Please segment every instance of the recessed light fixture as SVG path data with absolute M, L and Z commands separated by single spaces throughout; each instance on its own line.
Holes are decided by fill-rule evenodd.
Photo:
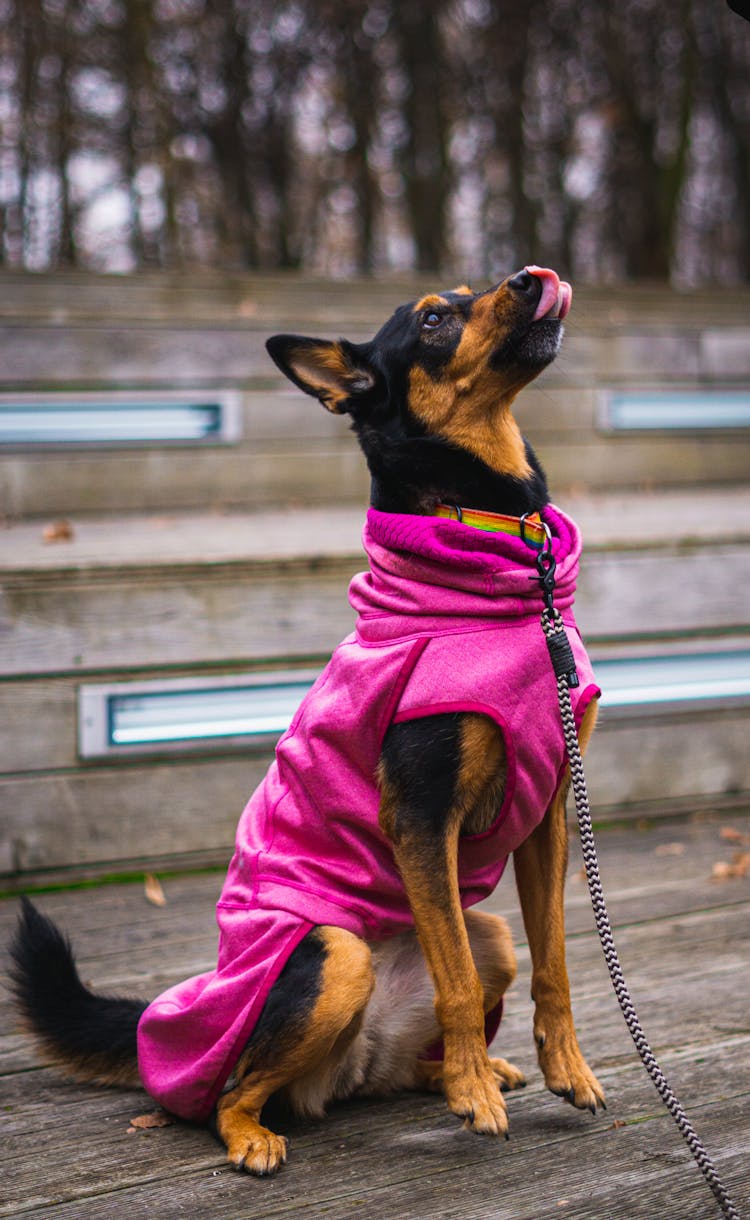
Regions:
M 288 727 L 296 709 L 320 671 L 305 669 L 226 677 L 169 679 L 159 681 L 85 685 L 79 688 L 79 753 L 82 758 L 102 757 L 168 750 L 195 749 L 198 745 L 224 750 L 231 744 L 267 746 L 274 743 Z
M 686 388 L 666 390 L 603 390 L 601 418 L 604 428 L 615 431 L 694 430 L 715 430 L 747 428 L 750 424 L 750 390 L 693 389 Z
M 70 447 L 81 446 L 106 447 L 214 443 L 224 443 L 236 440 L 240 434 L 241 414 L 240 394 L 232 390 L 203 391 L 147 391 L 65 394 L 5 394 L 0 396 L 0 445 L 4 447 Z
M 84 685 L 79 688 L 79 753 L 82 758 L 125 757 L 135 754 L 260 747 L 269 748 L 288 727 L 297 708 L 320 671 L 289 669 L 257 674 Z M 738 650 L 609 659 L 594 662 L 595 677 L 603 692 L 601 703 L 609 717 L 684 710 L 694 707 L 730 707 L 750 700 L 750 650 Z

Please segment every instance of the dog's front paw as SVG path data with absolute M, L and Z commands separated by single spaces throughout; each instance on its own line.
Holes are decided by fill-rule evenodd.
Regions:
M 606 1109 L 604 1091 L 583 1057 L 573 1030 L 546 1030 L 538 1024 L 535 1028 L 535 1038 L 537 1043 L 539 1063 L 548 1089 L 579 1109 L 588 1109 L 595 1115 L 598 1108 Z
M 447 1074 L 444 1079 L 444 1088 L 449 1109 L 455 1114 L 464 1119 L 464 1127 L 477 1133 L 495 1136 L 503 1135 L 508 1139 L 508 1120 L 506 1108 L 500 1089 L 500 1082 L 488 1065 L 487 1070 L 464 1074 L 459 1079 L 449 1080 Z
M 239 1129 L 234 1132 L 227 1146 L 227 1158 L 237 1170 L 244 1170 L 256 1176 L 267 1176 L 275 1174 L 287 1158 L 287 1140 L 254 1122 L 245 1130 Z

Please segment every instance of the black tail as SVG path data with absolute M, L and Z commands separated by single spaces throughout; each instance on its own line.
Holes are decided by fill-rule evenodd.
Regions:
M 79 976 L 70 943 L 52 921 L 41 913 L 24 896 L 18 927 L 10 948 L 12 963 L 10 978 L 18 1010 L 45 1057 L 52 1060 L 67 1073 L 81 1079 L 102 1084 L 138 1084 L 136 1033 L 138 1022 L 147 1004 L 139 1000 L 95 995 L 84 986 Z

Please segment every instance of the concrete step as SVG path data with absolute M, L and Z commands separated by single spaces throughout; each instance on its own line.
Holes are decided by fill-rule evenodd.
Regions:
M 45 543 L 42 522 L 16 524 L 0 531 L 0 720 L 6 726 L 0 747 L 0 870 L 8 879 L 190 860 L 203 863 L 228 851 L 239 809 L 270 758 L 268 743 L 198 741 L 174 755 L 168 746 L 152 747 L 150 753 L 82 759 L 78 729 L 78 689 L 95 684 L 187 679 L 197 682 L 320 668 L 354 620 L 345 594 L 349 578 L 364 562 L 359 540 L 364 510 L 335 505 L 326 510 L 73 519 L 71 540 Z M 750 623 L 750 495 L 738 488 L 568 497 L 561 504 L 580 523 L 587 543 L 577 602 L 578 620 L 595 659 L 747 649 Z M 750 700 L 726 701 L 604 711 L 587 768 L 599 817 L 648 816 L 746 801 L 750 792 L 750 765 L 747 747 Z

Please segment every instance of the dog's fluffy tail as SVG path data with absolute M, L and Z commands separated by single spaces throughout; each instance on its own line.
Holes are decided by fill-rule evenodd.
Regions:
M 10 948 L 12 962 L 10 977 L 18 1011 L 45 1058 L 76 1079 L 108 1085 L 138 1085 L 138 1081 L 136 1035 L 138 1021 L 147 1004 L 140 1000 L 96 995 L 82 983 L 77 970 L 70 942 L 50 919 L 43 915 L 24 896 L 18 926 Z

